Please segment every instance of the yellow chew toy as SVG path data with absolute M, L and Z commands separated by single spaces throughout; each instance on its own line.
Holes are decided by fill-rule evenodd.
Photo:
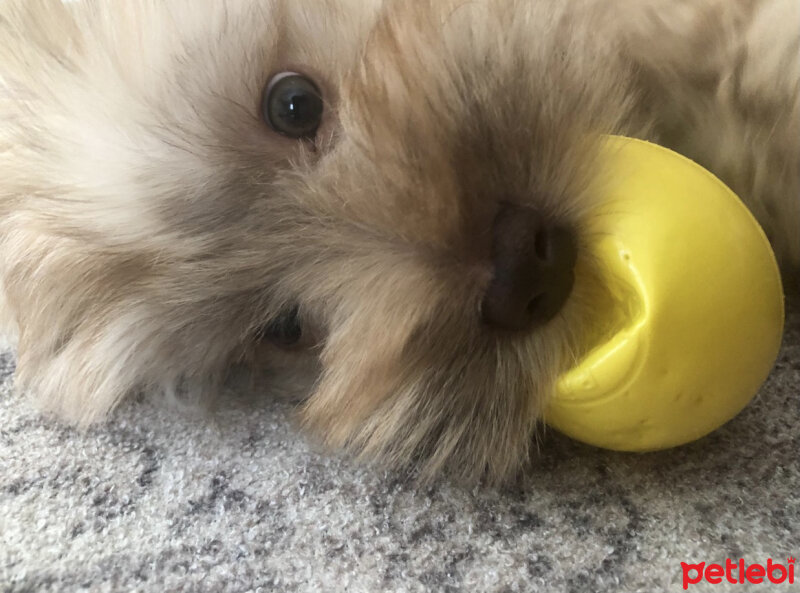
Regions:
M 630 138 L 609 137 L 603 157 L 608 159 L 608 198 L 599 222 L 596 256 L 607 270 L 607 279 L 619 310 L 613 312 L 618 326 L 574 368 L 563 376 L 545 417 L 548 424 L 577 440 L 600 447 L 626 451 L 649 451 L 680 445 L 705 436 L 735 416 L 753 398 L 774 364 L 781 340 L 784 318 L 782 285 L 774 255 L 761 228 L 735 194 L 709 172 L 687 159 L 662 147 Z

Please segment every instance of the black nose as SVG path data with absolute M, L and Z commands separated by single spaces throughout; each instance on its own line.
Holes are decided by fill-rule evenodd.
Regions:
M 493 224 L 492 251 L 493 277 L 486 292 L 482 305 L 483 321 L 494 327 L 512 330 L 528 330 L 543 324 L 551 319 L 560 311 L 570 294 L 574 280 L 574 268 L 577 257 L 576 239 L 568 230 L 547 224 L 534 209 L 504 203 Z

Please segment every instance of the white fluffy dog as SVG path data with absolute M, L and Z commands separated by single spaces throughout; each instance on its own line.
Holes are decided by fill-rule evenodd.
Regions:
M 605 132 L 644 136 L 675 149 L 714 171 L 742 197 L 764 226 L 788 274 L 800 261 L 800 5 L 796 0 L 284 0 L 1 0 L 0 22 L 0 319 L 17 336 L 18 384 L 45 408 L 79 424 L 99 420 L 132 390 L 213 393 L 234 363 L 269 364 L 271 380 L 298 385 L 301 423 L 325 443 L 395 467 L 416 467 L 427 477 L 445 470 L 464 479 L 502 480 L 526 460 L 537 419 L 556 377 L 577 356 L 585 320 L 602 288 L 575 281 L 572 268 L 587 257 L 585 223 L 592 216 L 595 140 Z

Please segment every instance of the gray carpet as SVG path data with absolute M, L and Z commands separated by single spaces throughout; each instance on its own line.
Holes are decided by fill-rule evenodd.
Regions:
M 0 590 L 5 592 L 74 591 L 281 591 L 467 591 L 628 592 L 681 591 L 681 562 L 723 562 L 727 557 L 761 563 L 800 555 L 800 313 L 791 314 L 786 344 L 774 373 L 757 400 L 725 428 L 700 442 L 674 451 L 643 455 L 616 454 L 585 447 L 552 433 L 546 435 L 538 462 L 519 483 L 503 491 L 465 490 L 445 483 L 421 490 L 396 477 L 316 453 L 289 425 L 287 407 L 276 404 L 251 405 L 236 399 L 211 422 L 202 422 L 140 402 L 125 404 L 108 426 L 82 434 L 40 418 L 25 401 L 10 392 L 13 355 L 0 353 Z M 692 585 L 689 591 L 798 591 L 799 585 L 736 585 Z

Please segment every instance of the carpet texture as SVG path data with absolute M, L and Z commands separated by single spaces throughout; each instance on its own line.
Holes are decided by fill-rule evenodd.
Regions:
M 582 446 L 550 432 L 545 437 L 537 463 L 515 486 L 503 490 L 463 489 L 446 483 L 423 489 L 390 475 L 316 452 L 292 427 L 286 405 L 264 403 L 258 407 L 236 398 L 209 423 L 139 401 L 124 405 L 107 426 L 81 433 L 43 419 L 9 388 L 14 361 L 11 353 L 0 354 L 0 591 L 7 593 L 93 591 L 196 592 L 293 591 L 463 591 L 629 592 L 683 591 L 681 562 L 725 562 L 726 557 L 764 565 L 769 557 L 784 564 L 800 553 L 800 313 L 791 313 L 786 341 L 776 369 L 758 397 L 739 417 L 703 441 L 676 450 L 646 455 L 616 454 Z M 799 591 L 800 584 L 733 584 L 690 584 L 689 591 Z

